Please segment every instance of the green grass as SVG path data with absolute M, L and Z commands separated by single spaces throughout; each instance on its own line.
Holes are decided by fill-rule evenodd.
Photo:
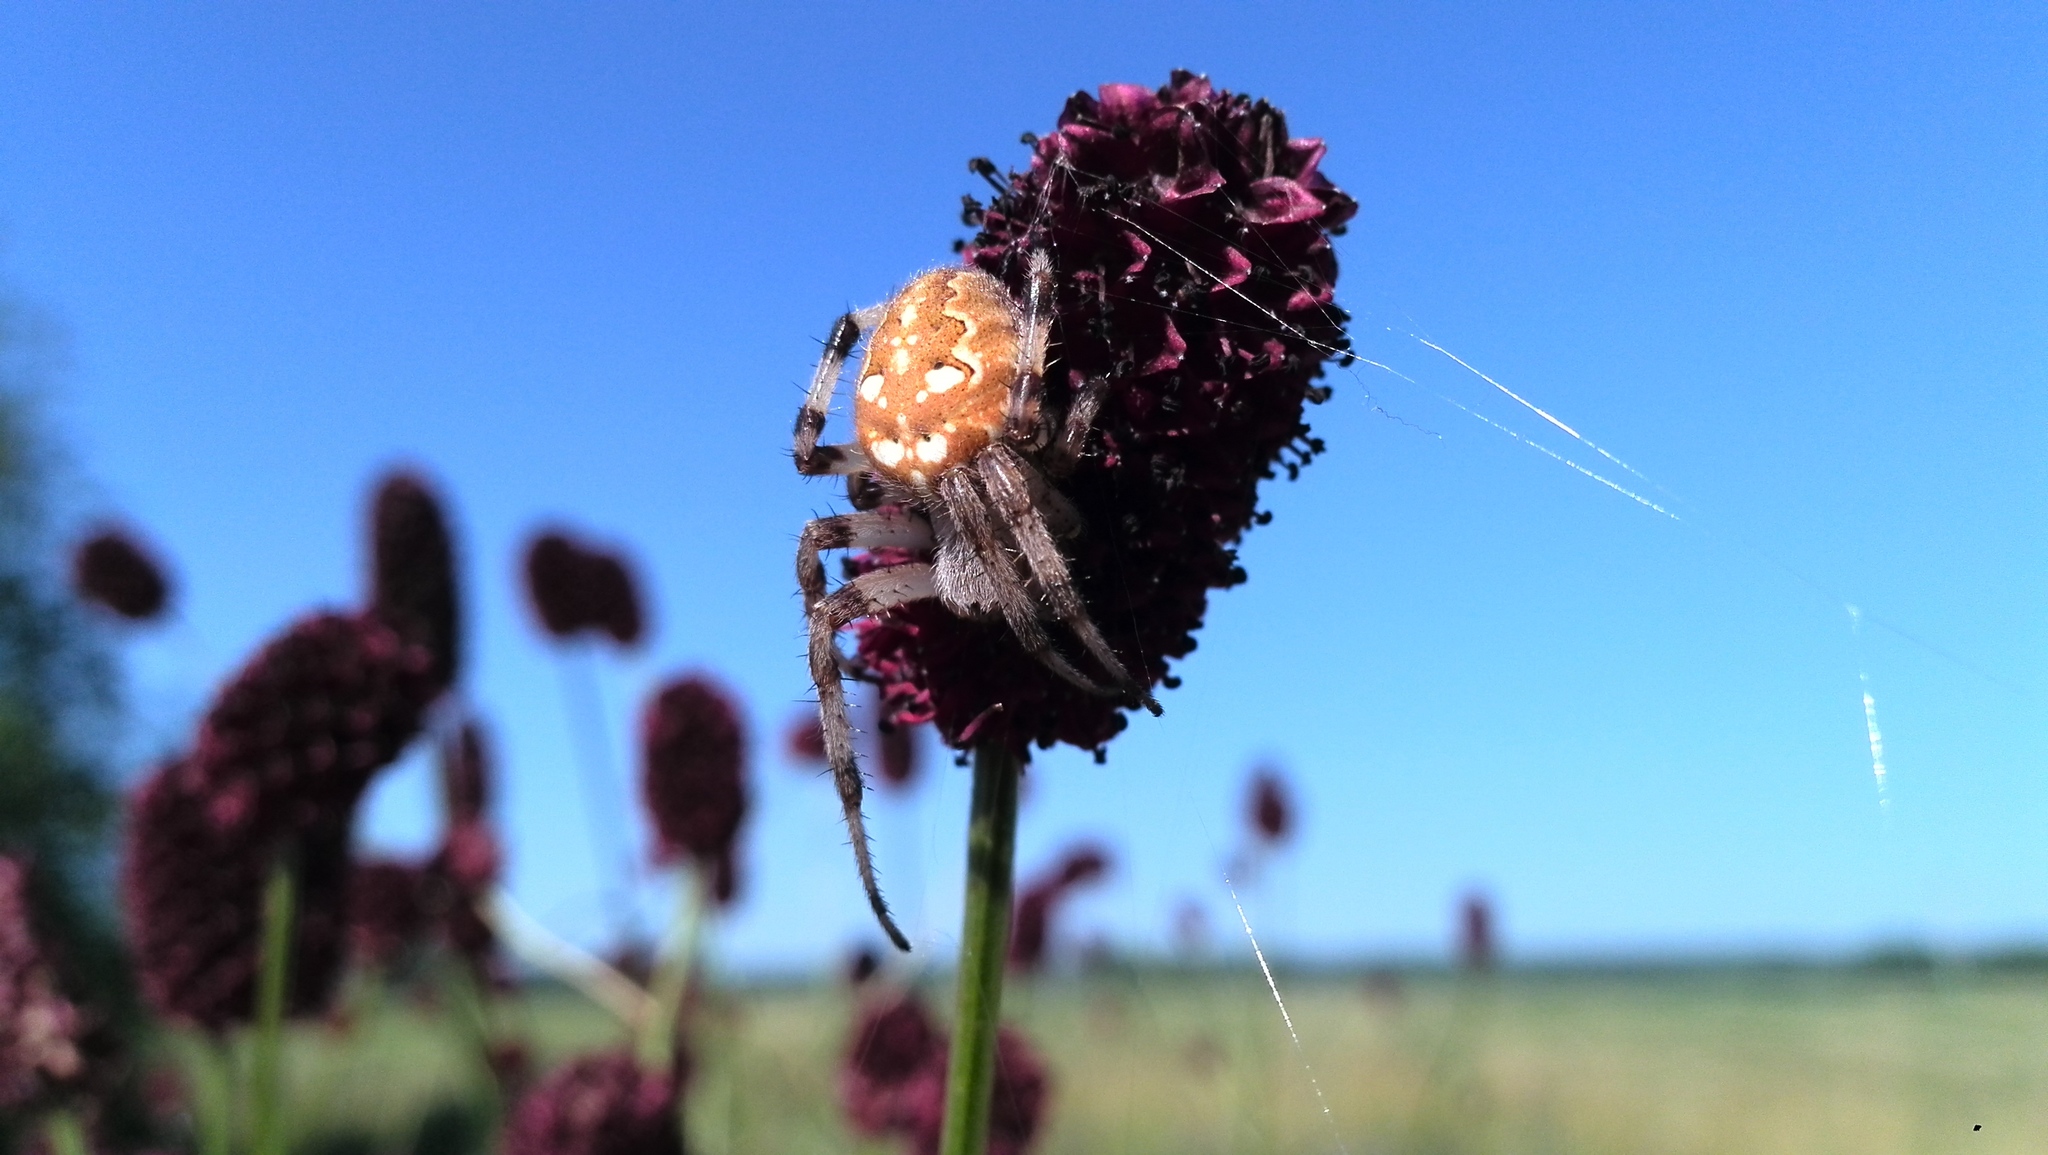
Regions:
M 1301 1041 L 1298 1055 L 1258 974 L 1143 972 L 1012 987 L 1006 1008 L 1048 1056 L 1056 1082 L 1043 1153 L 1331 1152 L 1426 1153 L 1710 1155 L 2042 1152 L 2048 1149 L 2048 975 L 2017 973 L 1721 970 L 1610 975 L 1407 976 L 1395 991 L 1350 977 L 1281 978 Z M 411 1004 L 360 1005 L 350 1030 L 306 1029 L 290 1040 L 292 1122 L 298 1155 L 400 1152 L 449 1155 L 488 1144 L 485 1077 L 451 1019 Z M 833 1073 L 854 1009 L 849 993 L 821 987 L 726 990 L 701 1008 L 691 1118 L 693 1154 L 893 1151 L 856 1142 L 839 1126 Z M 531 1037 L 544 1063 L 618 1039 L 616 1027 L 570 994 L 550 990 L 500 1008 L 503 1025 Z M 1325 1093 L 1327 1117 L 1310 1082 L 1310 1069 Z

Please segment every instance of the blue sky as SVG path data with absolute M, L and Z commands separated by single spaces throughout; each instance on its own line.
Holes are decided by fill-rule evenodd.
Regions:
M 808 692 L 789 563 L 798 526 L 834 499 L 789 469 L 787 431 L 819 341 L 836 314 L 949 257 L 971 155 L 1021 164 L 1020 131 L 1047 131 L 1070 91 L 1190 68 L 1281 105 L 1363 207 L 1339 254 L 1358 347 L 1399 374 L 1358 366 L 1313 418 L 1330 454 L 1267 497 L 1278 518 L 1248 539 L 1249 585 L 1221 596 L 1161 720 L 1138 719 L 1101 769 L 1071 751 L 1035 763 L 1020 843 L 1026 871 L 1083 835 L 1118 847 L 1114 881 L 1076 908 L 1076 932 L 1156 949 L 1186 896 L 1233 921 L 1221 882 L 1250 765 L 1277 759 L 1303 799 L 1302 834 L 1246 896 L 1260 930 L 1295 956 L 1441 951 L 1457 894 L 1478 884 L 1498 895 L 1509 953 L 1852 948 L 1899 937 L 1966 946 L 2048 936 L 2047 390 L 2048 19 L 2024 5 L 1952 7 L 1175 5 L 791 8 L 623 3 L 596 5 L 9 6 L 0 17 L 0 280 L 61 322 L 70 345 L 48 412 L 88 486 L 79 511 L 132 519 L 176 561 L 183 611 L 172 629 L 126 642 L 137 752 L 173 747 L 215 681 L 294 614 L 357 596 L 362 498 L 380 468 L 415 461 L 442 479 L 460 523 L 472 593 L 470 695 L 498 735 L 515 894 L 564 935 L 604 935 L 556 659 L 528 626 L 512 578 L 516 545 L 543 518 L 629 546 L 647 575 L 657 632 L 644 653 L 593 661 L 623 753 L 629 713 L 660 676 L 710 667 L 747 697 L 760 751 L 749 899 L 721 934 L 735 965 L 810 965 L 871 937 L 828 786 L 780 763 L 777 736 Z M 913 798 L 873 805 L 885 877 L 934 958 L 951 954 L 966 775 L 942 763 Z M 366 836 L 397 848 L 431 837 L 431 797 L 417 765 L 379 789 Z M 1628 463 L 1628 474 L 1415 339 L 1438 343 Z M 1661 515 L 1466 413 L 1470 409 L 1668 508 Z M 1880 808 L 1861 694 L 1869 687 L 1890 779 Z

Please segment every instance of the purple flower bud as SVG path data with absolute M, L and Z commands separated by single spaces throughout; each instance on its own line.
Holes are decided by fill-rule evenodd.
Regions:
M 871 1003 L 864 1009 L 842 1063 L 839 1082 L 842 1108 L 851 1126 L 859 1134 L 874 1137 L 896 1134 L 917 1135 L 936 1130 L 943 1116 L 946 1043 L 920 999 L 912 993 L 893 1000 Z
M 642 795 L 657 832 L 656 860 L 671 863 L 686 855 L 703 866 L 713 868 L 728 857 L 748 804 L 745 781 L 746 737 L 740 712 L 728 693 L 706 677 L 695 675 L 668 682 L 648 703 L 642 715 Z
M 122 872 L 123 905 L 144 998 L 161 1014 L 216 1029 L 251 1015 L 261 930 L 261 893 L 272 868 L 289 856 L 298 885 L 290 1007 L 293 1014 L 317 1013 L 324 1006 L 339 972 L 347 912 L 350 834 L 357 802 L 375 773 L 390 763 L 418 731 L 423 713 L 437 692 L 426 650 L 408 643 L 374 615 L 318 614 L 302 620 L 266 646 L 222 689 L 204 718 L 193 753 L 158 769 L 134 796 Z
M 642 1070 L 629 1052 L 614 1052 L 580 1057 L 549 1074 L 523 1096 L 511 1110 L 503 1139 L 504 1155 L 682 1155 L 683 1148 L 677 1122 L 678 1081 L 670 1074 Z
M 1248 804 L 1248 815 L 1254 834 L 1259 840 L 1268 844 L 1277 844 L 1286 840 L 1291 832 L 1293 823 L 1293 808 L 1284 783 L 1276 770 L 1262 767 L 1253 777 Z
M 1258 483 L 1282 469 L 1292 476 L 1323 448 L 1303 420 L 1304 404 L 1326 394 L 1315 382 L 1328 358 L 1346 358 L 1345 313 L 1331 303 L 1337 268 L 1329 239 L 1355 213 L 1355 203 L 1319 173 L 1323 144 L 1289 137 L 1283 114 L 1264 102 L 1212 89 L 1207 79 L 1178 71 L 1160 91 L 1115 84 L 1070 99 L 1054 133 L 1037 140 L 1030 165 L 984 212 L 966 260 L 1022 291 L 1029 252 L 1055 254 L 1055 363 L 1046 382 L 1047 401 L 1063 410 L 1081 382 L 1106 379 L 1108 391 L 1080 467 L 1059 485 L 1087 528 L 1065 546 L 1082 598 L 1113 649 L 1142 682 L 1173 685 L 1166 663 L 1192 652 L 1211 592 L 1246 580 L 1235 551 L 1243 533 L 1258 521 Z M 958 618 L 935 602 L 918 602 L 858 625 L 858 662 L 865 676 L 884 687 L 886 715 L 898 722 L 932 720 L 950 745 L 999 740 L 1019 750 L 1062 742 L 1098 750 L 1126 724 L 1121 705 L 1064 683 L 1028 655 L 1003 624 Z
M 528 595 L 544 629 L 557 639 L 567 639 L 583 631 L 601 632 L 623 647 L 637 644 L 644 635 L 644 617 L 636 584 L 625 561 L 618 555 L 578 541 L 561 530 L 549 530 L 536 535 L 525 552 L 525 569 Z
M 462 648 L 457 574 L 450 532 L 441 502 L 423 478 L 406 471 L 387 476 L 374 495 L 371 516 L 371 604 L 374 610 L 406 640 L 422 646 L 433 656 L 432 677 L 444 688 L 458 676 Z
M 120 529 L 108 528 L 91 535 L 75 548 L 72 560 L 72 582 L 79 597 L 133 622 L 157 618 L 166 608 L 170 588 L 161 566 L 137 540 Z
M 945 1084 L 949 1044 L 914 993 L 869 1004 L 858 1021 L 840 1072 L 841 1104 L 849 1123 L 857 1133 L 871 1137 L 896 1136 L 906 1139 L 910 1150 L 921 1155 L 934 1155 L 938 1149 L 944 1113 Z M 992 1155 L 1024 1155 L 1042 1124 L 1050 1081 L 1043 1061 L 1022 1034 L 1003 1026 L 997 1036 L 996 1070 L 987 1151 Z
M 49 1083 L 73 1080 L 84 1068 L 77 1041 L 84 1023 L 78 1010 L 59 990 L 32 925 L 27 895 L 28 870 L 19 860 L 0 855 L 0 1110 L 11 1113 L 49 1089 Z
M 1084 845 L 1070 850 L 1053 869 L 1021 889 L 1015 904 L 1008 959 L 1011 969 L 1025 973 L 1035 973 L 1045 966 L 1052 938 L 1052 922 L 1058 906 L 1075 887 L 1098 879 L 1107 871 L 1109 864 L 1107 852 L 1099 847 Z

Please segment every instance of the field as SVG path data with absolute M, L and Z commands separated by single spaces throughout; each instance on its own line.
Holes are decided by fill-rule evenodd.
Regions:
M 1261 1152 L 1715 1155 L 2041 1152 L 2048 1149 L 2048 974 L 1936 969 L 1896 972 L 1794 968 L 1494 975 L 1280 976 L 1302 1047 L 1298 1053 L 1258 973 L 1129 972 L 1013 987 L 1006 1006 L 1049 1057 L 1056 1082 L 1044 1154 Z M 299 1155 L 452 1155 L 487 1145 L 474 1105 L 485 1085 L 460 1032 L 430 1008 L 361 998 L 347 1030 L 311 1029 L 292 1040 L 293 1096 Z M 885 1152 L 850 1138 L 837 1121 L 833 1074 L 853 1010 L 853 993 L 831 987 L 728 988 L 707 1003 L 698 1021 L 702 1060 L 692 1095 L 692 1152 Z M 564 992 L 541 992 L 505 1008 L 504 1023 L 529 1033 L 544 1062 L 617 1036 L 607 1020 Z

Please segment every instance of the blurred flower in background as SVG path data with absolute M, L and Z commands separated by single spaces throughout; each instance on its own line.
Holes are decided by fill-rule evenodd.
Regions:
M 494 982 L 503 981 L 496 936 L 485 910 L 502 869 L 500 842 L 486 820 L 489 774 L 484 742 L 475 722 L 466 722 L 440 746 L 439 765 L 446 814 L 441 845 L 423 860 L 373 859 L 358 863 L 351 880 L 348 909 L 350 949 L 361 962 L 380 968 L 396 969 L 419 952 L 442 946 L 467 962 L 476 978 Z
M 915 992 L 904 992 L 869 1002 L 860 1013 L 839 1071 L 842 1112 L 855 1133 L 872 1138 L 898 1137 L 912 1155 L 931 1155 L 938 1150 L 944 1103 L 948 1042 Z M 991 1121 L 987 1150 L 990 1155 L 1024 1155 L 1039 1133 L 1050 1093 L 1050 1079 L 1041 1056 L 1022 1034 L 1006 1026 L 998 1033 Z
M 27 893 L 28 868 L 16 859 L 0 855 L 0 1111 L 21 1111 L 55 1084 L 76 1078 L 84 1064 L 76 1041 L 82 1025 L 80 1012 L 59 990 L 33 926 Z
M 424 712 L 437 693 L 430 654 L 407 642 L 374 615 L 322 613 L 302 619 L 259 651 L 221 690 L 203 720 L 192 752 L 161 767 L 140 787 L 133 802 L 122 872 L 123 905 L 143 992 L 159 1014 L 216 1029 L 251 1016 L 265 880 L 280 863 L 289 862 L 297 882 L 299 914 L 294 923 L 291 1013 L 308 1015 L 324 1008 L 340 968 L 347 908 L 351 834 L 358 801 L 375 773 L 388 765 L 419 731 Z
M 1256 838 L 1267 845 L 1277 845 L 1287 840 L 1293 828 L 1294 809 L 1278 769 L 1268 766 L 1255 771 L 1251 785 L 1248 810 L 1251 828 Z
M 1046 966 L 1053 938 L 1053 925 L 1058 906 L 1078 887 L 1097 881 L 1108 871 L 1110 861 L 1106 850 L 1089 843 L 1071 849 L 1043 876 L 1021 888 L 1015 904 L 1008 960 L 1011 970 L 1034 974 Z
M 681 1081 L 672 1073 L 643 1070 L 630 1053 L 620 1051 L 581 1056 L 554 1070 L 524 1094 L 510 1112 L 502 1143 L 504 1155 L 681 1155 L 683 1148 L 677 1110 Z
M 163 567 L 153 554 L 129 530 L 105 527 L 79 542 L 73 550 L 71 577 L 74 591 L 82 600 L 130 621 L 151 621 L 162 615 L 169 604 L 170 584 Z
M 525 550 L 524 570 L 529 601 L 544 631 L 563 641 L 583 633 L 601 635 L 624 647 L 636 646 L 645 635 L 645 617 L 636 581 L 623 556 L 578 539 L 564 530 L 552 529 L 537 533 Z
M 856 721 L 856 739 L 866 736 L 864 762 L 878 769 L 880 783 L 900 793 L 915 786 L 922 765 L 921 742 L 925 727 L 921 724 L 883 719 L 880 701 L 873 701 L 863 711 L 864 716 Z M 784 735 L 784 757 L 796 767 L 825 769 L 830 765 L 824 743 L 823 729 L 816 708 L 805 708 L 792 716 Z
M 642 797 L 656 832 L 654 855 L 657 863 L 671 863 L 687 858 L 713 878 L 713 895 L 721 904 L 732 901 L 736 886 L 735 842 L 749 806 L 746 779 L 747 739 L 741 712 L 729 692 L 704 675 L 690 675 L 663 684 L 644 706 L 641 722 Z
M 1469 971 L 1482 972 L 1491 970 L 1498 961 L 1497 928 L 1492 900 L 1486 892 L 1476 889 L 1469 892 L 1460 900 L 1458 911 L 1458 955 L 1461 965 Z
M 462 651 L 458 576 L 448 520 L 433 488 L 416 472 L 400 471 L 387 475 L 373 494 L 370 521 L 370 607 L 403 638 L 425 648 L 432 657 L 431 677 L 441 688 L 454 684 L 460 670 Z

